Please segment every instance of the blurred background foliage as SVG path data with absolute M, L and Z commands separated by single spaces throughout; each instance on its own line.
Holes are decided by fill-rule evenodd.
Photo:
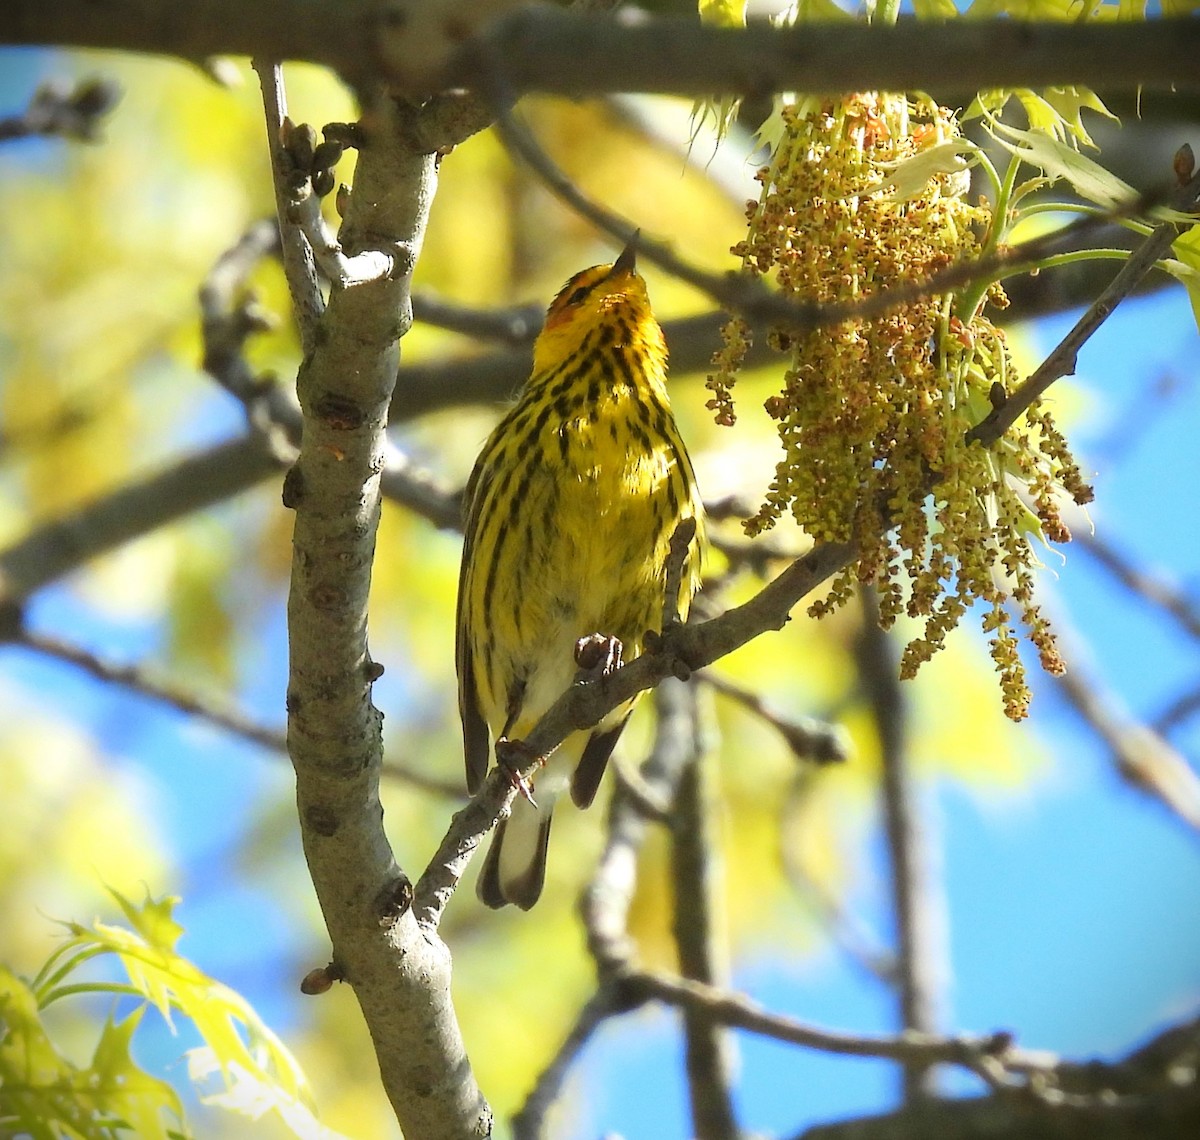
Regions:
M 197 288 L 219 255 L 273 208 L 256 80 L 243 63 L 232 87 L 178 62 L 7 51 L 0 95 L 15 111 L 42 75 L 111 75 L 124 92 L 95 146 L 33 140 L 0 152 L 0 547 L 136 478 L 245 430 L 242 407 L 202 372 Z M 297 841 L 286 758 L 131 693 L 87 681 L 26 651 L 6 650 L 0 681 L 0 960 L 31 975 L 60 937 L 51 920 L 113 913 L 104 883 L 130 894 L 182 894 L 183 951 L 250 998 L 301 1059 L 326 1124 L 360 1139 L 396 1135 L 366 1035 L 348 991 L 300 1000 L 298 980 L 328 952 Z M 718 663 L 720 675 L 756 692 L 781 716 L 821 716 L 845 727 L 852 760 L 820 769 L 797 760 L 778 733 L 726 696 L 711 697 L 729 939 L 735 962 L 768 956 L 801 961 L 829 946 L 828 907 L 882 892 L 871 837 L 878 832 L 879 748 L 853 656 L 861 616 L 850 610 L 818 625 L 802 617 Z M 282 726 L 286 657 L 282 636 L 291 519 L 280 503 L 281 474 L 210 510 L 157 530 L 95 561 L 29 600 L 27 623 L 243 708 L 267 726 Z M 515 1109 L 595 983 L 573 906 L 600 846 L 603 802 L 587 816 L 564 812 L 555 828 L 546 895 L 534 915 L 484 912 L 469 889 L 459 892 L 441 929 L 455 956 L 455 991 L 465 1036 L 480 1081 L 501 1118 Z M 475 307 L 544 304 L 567 276 L 613 252 L 587 224 L 561 207 L 485 132 L 446 157 L 415 287 Z M 460 540 L 389 504 L 380 531 L 372 601 L 371 654 L 388 669 L 376 688 L 389 762 L 455 786 L 462 777 L 451 636 Z M 707 140 L 697 142 L 698 163 L 648 138 L 610 105 L 529 100 L 528 117 L 547 148 L 586 191 L 719 272 L 744 228 L 743 202 L 705 168 Z M 912 685 L 910 754 L 923 782 L 951 780 L 983 800 L 1036 795 L 1045 767 L 1037 734 L 1006 722 L 979 635 L 962 630 Z M 672 399 L 707 498 L 759 498 L 775 464 L 775 430 L 758 408 L 777 380 L 769 367 L 740 381 L 741 421 L 733 431 L 712 424 L 700 375 L 673 376 Z M 398 428 L 395 442 L 449 488 L 463 483 L 498 406 L 452 406 Z M 414 875 L 445 830 L 455 799 L 394 779 L 386 784 L 386 822 L 401 865 Z M 255 269 L 253 287 L 277 326 L 248 342 L 252 365 L 290 384 L 299 358 L 281 271 L 269 260 Z M 634 932 L 649 963 L 673 965 L 663 838 L 652 836 L 633 914 Z M 297 65 L 286 70 L 292 118 L 319 125 L 355 115 L 345 89 L 323 72 Z M 406 362 L 486 352 L 461 335 L 418 324 L 402 346 Z M 648 268 L 648 285 L 661 320 L 708 309 L 692 290 Z M 145 1062 L 186 1087 L 175 1059 L 192 1042 L 149 1027 Z M 661 99 L 643 106 L 676 139 L 686 139 L 688 106 Z M 619 762 L 637 764 L 651 739 L 652 708 L 643 703 Z M 82 1003 L 79 1023 L 63 1018 L 66 1039 L 81 1042 L 108 1005 Z M 726 583 L 727 603 L 749 598 L 761 579 L 743 568 Z M 801 551 L 804 536 L 781 525 L 764 542 Z M 733 176 L 753 185 L 735 157 Z

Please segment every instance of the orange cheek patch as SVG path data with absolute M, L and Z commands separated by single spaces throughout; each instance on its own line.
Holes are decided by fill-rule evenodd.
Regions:
M 551 309 L 547 314 L 544 324 L 544 329 L 552 329 L 564 326 L 569 320 L 571 315 L 570 311 L 565 307 L 557 309 Z

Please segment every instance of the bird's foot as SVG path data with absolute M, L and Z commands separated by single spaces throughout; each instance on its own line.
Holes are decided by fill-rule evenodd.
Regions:
M 503 737 L 496 742 L 495 751 L 498 764 L 515 790 L 536 809 L 538 805 L 533 794 L 533 784 L 530 778 L 521 774 L 520 769 L 536 761 L 540 764 L 543 760 L 522 740 Z
M 597 632 L 578 639 L 575 646 L 574 657 L 584 680 L 598 680 L 610 675 L 623 665 L 623 644 L 619 638 Z

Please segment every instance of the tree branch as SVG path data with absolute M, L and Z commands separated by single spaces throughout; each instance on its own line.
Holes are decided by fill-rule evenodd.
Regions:
M 850 738 L 842 726 L 815 718 L 802 716 L 786 717 L 773 711 L 758 693 L 738 685 L 716 672 L 706 668 L 698 676 L 716 691 L 757 717 L 778 732 L 798 760 L 818 765 L 843 763 L 850 757 Z
M 107 684 L 114 684 L 184 714 L 196 716 L 242 739 L 281 754 L 287 752 L 283 730 L 271 728 L 254 720 L 221 702 L 202 696 L 198 692 L 155 676 L 139 665 L 119 664 L 53 635 L 21 629 L 11 639 L 11 643 L 74 666 Z
M 185 715 L 194 716 L 241 739 L 260 746 L 281 758 L 288 756 L 284 730 L 253 720 L 224 701 L 203 695 L 195 690 L 161 676 L 141 665 L 118 663 L 59 637 L 29 630 L 17 623 L 18 629 L 0 631 L 9 643 L 78 668 L 106 684 L 114 685 Z M 465 794 L 461 785 L 433 778 L 414 768 L 393 762 L 384 762 L 381 774 L 384 778 L 401 781 L 416 789 L 454 801 L 463 799 Z
M 727 986 L 729 979 L 727 936 L 719 877 L 721 843 L 717 823 L 718 810 L 702 724 L 697 683 L 667 682 L 655 690 L 659 711 L 676 704 L 684 727 L 687 760 L 681 773 L 670 817 L 673 900 L 672 929 L 682 976 L 716 986 Z M 705 1140 L 736 1140 L 740 1134 L 733 1103 L 732 1088 L 736 1066 L 735 1042 L 722 1025 L 703 1012 L 689 1008 L 683 1011 L 686 1071 L 694 1135 Z
M 562 695 L 524 738 L 530 757 L 549 755 L 572 732 L 593 726 L 618 705 L 680 671 L 682 661 L 690 669 L 702 668 L 770 629 L 781 629 L 789 619 L 790 611 L 804 595 L 851 562 L 857 549 L 849 543 L 826 543 L 797 560 L 750 600 L 712 620 L 675 626 L 660 642 L 659 651 L 647 652 L 601 680 L 576 683 Z M 511 801 L 516 789 L 509 773 L 496 766 L 477 795 L 452 819 L 451 826 L 416 887 L 414 907 L 423 923 L 435 928 L 475 849 Z M 534 760 L 516 774 L 529 779 L 540 763 Z
M 382 752 L 381 719 L 370 698 L 370 684 L 378 674 L 366 647 L 366 614 L 384 463 L 387 408 L 396 376 L 399 336 L 410 325 L 409 287 L 436 180 L 436 156 L 411 150 L 405 139 L 410 111 L 382 100 L 372 110 L 339 240 L 351 255 L 367 245 L 385 248 L 395 272 L 347 286 L 334 283 L 313 350 L 301 368 L 297 383 L 305 424 L 299 457 L 286 482 L 285 496 L 296 512 L 289 626 L 288 744 L 296 772 L 298 809 L 305 854 L 333 948 L 335 966 L 353 988 L 372 1037 L 385 1089 L 406 1134 L 434 1140 L 466 1140 L 488 1134 L 492 1115 L 473 1078 L 450 1000 L 450 953 L 430 931 L 420 929 L 412 916 L 410 882 L 396 865 L 384 831 L 378 790 Z
M 574 1063 L 586 1044 L 607 1018 L 619 1010 L 614 1004 L 614 987 L 602 983 L 581 1009 L 568 1035 L 550 1063 L 542 1073 L 521 1108 L 513 1117 L 511 1123 L 513 1140 L 541 1140 L 546 1134 L 545 1128 L 547 1117 L 558 1098 Z
M 1084 529 L 1072 538 L 1123 586 L 1135 595 L 1160 608 L 1173 618 L 1181 630 L 1194 640 L 1200 640 L 1200 608 L 1186 593 L 1173 583 L 1136 565 L 1123 553 L 1099 535 Z
M 475 85 L 479 76 L 499 67 L 509 88 L 517 95 L 536 91 L 574 97 L 624 91 L 706 97 L 720 92 L 755 96 L 789 89 L 808 93 L 924 89 L 952 82 L 966 89 L 1073 84 L 1131 89 L 1136 86 L 1193 89 L 1200 85 L 1195 61 L 1200 50 L 1200 27 L 1191 19 L 1098 23 L 1025 23 L 1009 20 L 956 20 L 935 24 L 901 19 L 895 26 L 804 22 L 789 28 L 757 23 L 742 29 L 718 28 L 682 18 L 652 17 L 628 10 L 611 15 L 576 13 L 543 7 L 519 9 L 490 25 L 449 60 L 441 82 Z
M 1196 1060 L 1200 1047 L 1200 1021 L 1173 1025 L 1120 1061 L 1060 1062 L 1043 1067 L 1037 1081 L 1026 1090 L 1004 1092 L 986 1097 L 922 1102 L 891 1114 L 821 1125 L 808 1129 L 797 1140 L 1012 1140 L 1180 1140 L 1200 1134 L 1200 1082 L 1196 1078 Z
M 194 62 L 218 54 L 327 64 L 361 86 L 378 79 L 419 94 L 468 85 L 501 62 L 508 86 L 517 94 L 538 91 L 577 97 L 621 90 L 703 97 L 724 92 L 755 96 L 785 89 L 811 93 L 863 90 L 926 90 L 951 83 L 963 89 L 1074 84 L 1110 89 L 1195 90 L 1200 84 L 1200 24 L 1187 18 L 1111 23 L 1027 23 L 1010 20 L 901 21 L 894 27 L 853 22 L 775 27 L 760 22 L 744 29 L 717 28 L 686 18 L 648 16 L 641 12 L 588 13 L 538 6 L 512 12 L 464 43 L 461 35 L 479 24 L 470 6 L 402 0 L 387 5 L 374 0 L 203 0 L 164 6 L 156 0 L 56 0 L 7 0 L 0 8 L 0 42 L 104 48 L 174 55 Z M 514 4 L 475 6 L 484 15 Z
M 933 878 L 929 866 L 929 838 L 921 815 L 907 747 L 907 708 L 898 673 L 898 661 L 889 634 L 881 628 L 878 595 L 867 586 L 860 591 L 864 618 L 855 649 L 859 673 L 874 722 L 882 764 L 882 809 L 889 861 L 890 885 L 897 936 L 895 968 L 902 1028 L 930 1034 L 936 1032 L 942 977 L 937 916 L 933 906 Z M 904 1102 L 911 1103 L 934 1093 L 933 1072 L 921 1062 L 909 1061 L 903 1067 Z
M 37 135 L 56 136 L 75 141 L 94 142 L 99 140 L 101 121 L 115 106 L 120 97 L 121 90 L 112 80 L 104 78 L 90 78 L 71 84 L 55 80 L 48 81 L 38 87 L 25 110 L 19 115 L 0 117 L 0 142 Z
M 655 736 L 652 748 L 638 774 L 641 795 L 631 791 L 629 782 L 619 778 L 610 806 L 605 831 L 605 845 L 592 878 L 579 903 L 589 950 L 602 977 L 614 974 L 627 966 L 635 952 L 628 933 L 628 915 L 636 887 L 637 859 L 650 819 L 667 820 L 669 812 L 647 816 L 642 800 L 648 797 L 658 804 L 668 805 L 675 799 L 682 772 L 689 760 L 692 729 L 686 703 L 671 696 L 656 702 Z M 675 690 L 682 682 L 671 682 L 665 687 Z
M 644 1001 L 660 1001 L 674 1006 L 699 1010 L 727 1025 L 798 1046 L 836 1055 L 870 1057 L 928 1065 L 941 1063 L 957 1065 L 976 1073 L 988 1069 L 996 1080 L 1004 1069 L 1044 1071 L 1057 1060 L 1052 1054 L 1016 1049 L 1008 1034 L 947 1037 L 910 1032 L 888 1037 L 858 1035 L 819 1028 L 786 1016 L 769 1013 L 743 995 L 687 979 L 646 971 L 631 972 L 623 981 L 627 993 Z
M 0 553 L 0 601 L 19 601 L 49 583 L 80 567 L 83 563 L 188 514 L 221 503 L 278 471 L 278 460 L 259 437 L 248 435 L 213 447 L 74 510 L 67 516 L 44 524 Z
M 1035 372 L 968 433 L 968 438 L 989 445 L 999 439 L 1034 402 L 1058 379 L 1074 372 L 1078 352 L 1122 300 L 1129 296 L 1158 260 L 1164 256 L 1179 233 L 1179 225 L 1172 220 L 1159 225 L 1135 250 L 1083 316 Z M 1200 190 L 1200 171 L 1172 195 L 1171 207 L 1183 213 L 1195 211 Z
M 287 224 L 291 201 L 286 154 L 282 134 L 287 116 L 287 102 L 280 64 L 273 61 L 277 56 L 266 59 L 255 57 L 252 64 L 259 77 L 275 200 L 278 231 L 280 236 L 283 264 L 302 350 L 306 354 L 312 350 L 316 328 L 326 306 L 318 282 L 313 248 L 296 226 Z
M 1060 629 L 1059 637 L 1067 667 L 1063 674 L 1054 678 L 1055 685 L 1077 714 L 1107 749 L 1120 776 L 1134 787 L 1158 800 L 1196 833 L 1200 835 L 1200 777 L 1192 766 L 1158 731 L 1130 716 L 1114 693 L 1086 668 L 1078 653 L 1071 652 L 1071 638 L 1064 637 Z
M 572 1030 L 512 1121 L 515 1140 L 535 1140 L 542 1136 L 546 1117 L 561 1092 L 575 1057 L 603 1020 L 630 1008 L 622 992 L 621 978 L 635 954 L 626 923 L 635 888 L 637 858 L 647 830 L 647 816 L 626 781 L 619 781 L 612 797 L 605 829 L 606 841 L 593 876 L 580 899 L 580 912 L 588 945 L 600 979 L 598 990 L 583 1008 Z M 655 741 L 638 777 L 647 795 L 664 802 L 672 801 L 692 749 L 693 729 L 686 702 L 679 699 L 683 683 L 669 682 L 658 691 Z M 424 894 L 418 884 L 418 900 Z
M 1135 196 L 1104 213 L 1088 214 L 1063 227 L 1018 244 L 998 247 L 986 255 L 959 261 L 923 279 L 909 280 L 842 303 L 819 303 L 769 287 L 766 278 L 748 273 L 714 274 L 679 255 L 671 244 L 648 238 L 626 218 L 585 194 L 557 165 L 518 116 L 510 110 L 511 94 L 501 73 L 491 76 L 496 112 L 495 131 L 514 156 L 520 158 L 556 197 L 592 224 L 676 278 L 709 295 L 722 306 L 753 325 L 764 324 L 798 334 L 851 321 L 871 319 L 932 296 L 948 293 L 971 283 L 993 281 L 1034 266 L 1055 254 L 1079 249 L 1098 230 L 1121 218 L 1132 218 L 1152 210 L 1163 195 Z M 971 435 L 989 442 L 998 437 L 1062 373 L 1042 375 L 1040 371 L 993 412 L 986 424 L 996 423 L 995 436 Z M 1142 264 L 1135 255 L 1131 281 L 1136 284 L 1165 251 L 1179 231 L 1175 223 L 1162 225 L 1139 252 L 1150 260 Z M 1200 182 L 1199 174 L 1168 197 L 1178 213 L 1194 210 Z M 1134 286 L 1123 283 L 1097 325 Z M 1063 371 L 1074 366 L 1073 346 L 1064 344 Z M 1079 343 L 1091 336 L 1089 329 Z

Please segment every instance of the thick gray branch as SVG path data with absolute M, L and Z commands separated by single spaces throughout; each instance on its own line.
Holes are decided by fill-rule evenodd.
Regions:
M 1120 90 L 1200 87 L 1200 22 L 1188 19 L 1111 23 L 1023 23 L 1007 20 L 952 21 L 935 25 L 903 21 L 894 27 L 844 23 L 775 28 L 760 24 L 740 31 L 708 27 L 689 19 L 647 16 L 637 12 L 595 13 L 563 11 L 544 5 L 514 11 L 453 52 L 463 28 L 474 25 L 469 5 L 445 6 L 445 27 L 422 15 L 418 4 L 367 0 L 201 0 L 166 5 L 157 0 L 7 0 L 0 8 L 0 42 L 94 47 L 174 55 L 193 60 L 224 54 L 302 60 L 328 65 L 357 80 L 382 79 L 405 89 L 427 92 L 455 85 L 501 85 L 509 94 L 539 91 L 579 96 L 629 90 L 699 96 L 728 92 L 755 95 L 776 91 L 831 92 L 867 89 L 977 88 L 1079 84 Z
M 866 89 L 911 90 L 954 83 L 970 89 L 1067 84 L 1128 88 L 1142 83 L 1158 89 L 1199 86 L 1200 25 L 1194 20 L 1109 24 L 1022 23 L 1006 20 L 953 21 L 936 25 L 904 20 L 893 26 L 834 23 L 778 28 L 760 24 L 737 30 L 704 26 L 690 20 L 647 17 L 639 13 L 585 14 L 532 6 L 505 17 L 463 48 L 447 67 L 448 78 L 469 84 L 502 60 L 501 75 L 511 93 L 537 91 L 576 96 L 622 91 L 705 96 L 724 91 L 752 96 L 783 90 L 841 92 Z
M 385 1089 L 406 1135 L 434 1140 L 465 1140 L 490 1134 L 491 1114 L 472 1076 L 450 998 L 450 956 L 442 942 L 414 922 L 409 881 L 397 867 L 384 831 L 378 789 L 382 755 L 381 716 L 371 703 L 370 685 L 377 673 L 367 650 L 366 617 L 386 444 L 385 427 L 398 359 L 397 340 L 410 323 L 409 286 L 437 177 L 434 155 L 415 152 L 405 144 L 405 112 L 391 105 L 375 108 L 340 238 L 350 256 L 368 247 L 387 253 L 396 272 L 344 287 L 335 285 L 297 383 L 305 421 L 299 458 L 285 484 L 285 499 L 296 508 L 292 581 L 288 604 L 290 660 L 288 742 L 297 777 L 297 798 L 305 855 L 331 940 L 336 968 L 354 989 L 372 1037 Z

